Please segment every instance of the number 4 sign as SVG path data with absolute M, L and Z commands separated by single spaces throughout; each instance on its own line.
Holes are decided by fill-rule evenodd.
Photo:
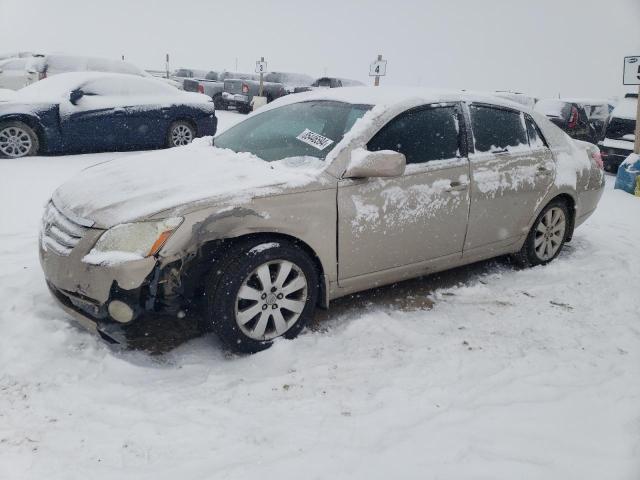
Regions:
M 624 85 L 640 85 L 640 56 L 624 57 L 623 82 Z
M 370 64 L 370 69 L 369 76 L 384 76 L 386 75 L 386 71 L 387 61 L 385 60 L 377 60 Z

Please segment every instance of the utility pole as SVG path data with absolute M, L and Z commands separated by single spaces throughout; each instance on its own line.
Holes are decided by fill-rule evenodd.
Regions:
M 238 70 L 238 57 L 235 57 L 235 72 L 239 71 Z
M 635 135 L 634 150 L 634 154 L 640 154 L 640 84 L 638 87 L 638 96 L 637 101 L 636 118 Z M 640 68 L 639 66 L 637 78 L 640 80 Z
M 168 79 L 170 75 L 170 63 L 169 65 L 170 60 L 169 53 L 166 53 L 165 66 L 166 74 L 166 78 Z
M 259 96 L 262 97 L 263 95 L 263 73 L 261 68 L 260 75 L 259 92 Z M 261 57 L 260 62 L 263 63 L 264 61 L 264 57 Z

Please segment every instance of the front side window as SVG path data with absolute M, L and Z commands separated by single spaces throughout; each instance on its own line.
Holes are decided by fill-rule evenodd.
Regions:
M 369 151 L 392 150 L 405 155 L 407 164 L 454 158 L 459 156 L 459 140 L 458 113 L 455 105 L 446 107 L 424 108 L 403 113 L 392 120 L 376 134 L 367 147 Z
M 476 152 L 483 153 L 487 152 L 494 153 L 501 153 L 528 145 L 528 141 L 524 123 L 520 112 L 505 109 L 486 106 L 470 105 L 471 121 L 474 138 L 474 144 Z
M 372 108 L 368 105 L 357 105 L 332 101 L 310 101 L 290 104 L 264 112 L 246 119 L 217 136 L 214 143 L 216 147 L 230 149 L 236 152 L 249 152 L 266 161 L 275 161 L 287 158 L 309 156 L 324 160 L 328 154 L 342 139 L 358 119 Z

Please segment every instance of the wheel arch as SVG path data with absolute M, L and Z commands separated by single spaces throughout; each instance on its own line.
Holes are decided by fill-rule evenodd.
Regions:
M 198 298 L 204 285 L 204 279 L 211 271 L 217 260 L 223 257 L 228 252 L 245 244 L 259 242 L 286 242 L 297 247 L 307 254 L 313 263 L 318 274 L 320 291 L 318 297 L 318 305 L 324 308 L 328 307 L 328 291 L 327 278 L 325 274 L 325 269 L 319 256 L 309 244 L 300 238 L 289 234 L 278 232 L 263 231 L 247 233 L 236 236 L 205 241 L 190 258 L 183 263 L 182 270 L 182 276 L 186 281 L 183 286 L 183 295 L 187 298 Z
M 7 114 L 0 117 L 0 123 L 17 121 L 25 124 L 31 128 L 35 133 L 37 135 L 40 149 L 42 151 L 46 145 L 46 138 L 45 129 L 38 117 L 23 113 L 17 113 L 13 114 Z

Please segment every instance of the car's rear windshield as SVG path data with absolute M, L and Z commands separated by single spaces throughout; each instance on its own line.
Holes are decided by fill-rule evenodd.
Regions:
M 535 110 L 544 115 L 548 117 L 567 118 L 569 117 L 571 109 L 571 104 L 563 101 L 555 100 L 541 100 L 535 104 Z
M 269 110 L 248 118 L 227 130 L 215 138 L 215 147 L 231 149 L 236 152 L 249 152 L 267 161 L 274 161 L 294 157 L 312 156 L 324 161 L 327 155 L 352 127 L 357 120 L 373 107 L 369 105 L 358 105 L 332 101 L 310 101 L 291 104 Z

